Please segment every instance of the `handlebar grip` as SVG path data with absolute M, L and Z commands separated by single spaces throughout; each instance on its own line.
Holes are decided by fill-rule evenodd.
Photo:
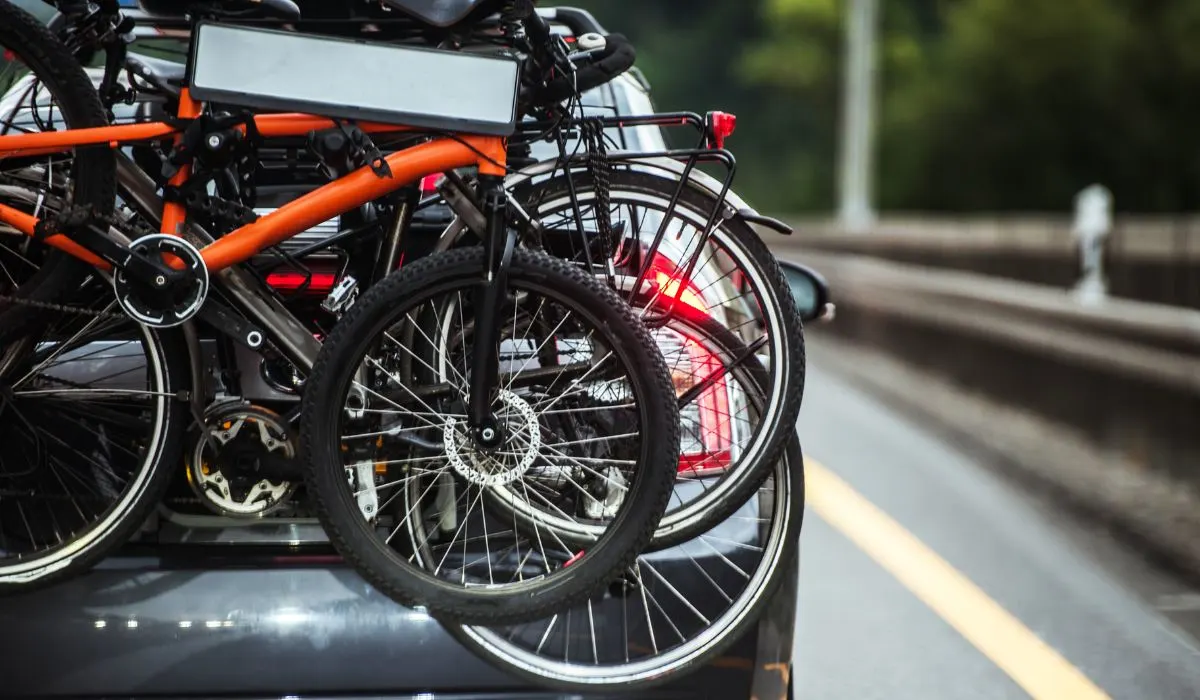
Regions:
M 608 34 L 606 47 L 590 64 L 576 69 L 574 82 L 569 76 L 560 77 L 548 82 L 538 96 L 540 102 L 545 103 L 560 102 L 574 95 L 576 91 L 580 94 L 611 81 L 634 65 L 636 60 L 636 50 L 623 34 Z

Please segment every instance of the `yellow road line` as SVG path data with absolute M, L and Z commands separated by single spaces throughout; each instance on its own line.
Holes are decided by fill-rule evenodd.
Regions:
M 1082 673 L 962 574 L 887 515 L 822 465 L 808 459 L 806 463 L 807 500 L 814 512 L 849 539 L 956 630 L 1036 700 L 1097 700 L 1109 697 Z

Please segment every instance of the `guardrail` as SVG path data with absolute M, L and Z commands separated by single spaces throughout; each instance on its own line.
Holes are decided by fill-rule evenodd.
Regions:
M 1189 515 L 1175 504 L 1160 508 L 1145 494 L 1168 493 L 1179 483 L 1200 496 L 1200 310 L 1109 298 L 1095 305 L 1083 305 L 1066 289 L 802 247 L 795 241 L 771 241 L 777 256 L 810 264 L 827 278 L 838 312 L 836 322 L 816 328 L 815 334 L 833 333 L 859 346 L 872 347 L 927 373 L 942 376 L 961 386 L 1044 421 L 1047 426 L 1064 426 L 1103 455 L 1111 455 L 1157 485 L 1153 489 L 1135 488 L 1126 478 L 1102 473 L 1103 465 L 1084 463 L 1049 465 L 1050 474 L 1036 474 L 1119 522 L 1134 523 L 1129 530 L 1160 542 L 1172 560 L 1187 560 L 1190 569 L 1200 574 L 1200 546 L 1190 534 L 1200 533 L 1200 512 Z M 920 403 L 920 395 L 905 398 Z
M 1200 311 L 1112 298 L 1099 305 L 1083 306 L 1062 290 L 981 275 L 900 264 L 863 257 L 811 252 L 802 257 L 829 278 L 839 307 L 849 307 L 861 314 L 885 314 L 935 326 L 941 329 L 978 336 L 995 343 L 1043 354 L 1073 365 L 1087 365 L 1107 373 L 1118 373 L 1136 380 L 1158 384 L 1164 390 L 1190 390 L 1200 395 Z
M 1074 287 L 1081 274 L 1081 259 L 1070 215 L 1028 215 L 994 218 L 911 215 L 884 217 L 865 234 L 848 234 L 828 219 L 794 217 L 787 220 L 797 231 L 785 245 L 832 252 L 853 253 L 931 267 L 967 271 L 1064 288 Z M 1103 247 L 1105 273 L 1112 296 L 1200 309 L 1200 217 L 1115 216 Z

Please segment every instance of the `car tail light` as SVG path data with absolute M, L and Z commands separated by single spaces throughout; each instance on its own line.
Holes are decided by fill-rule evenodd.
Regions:
M 688 416 L 684 423 L 695 421 L 695 432 L 685 437 L 681 450 L 678 471 L 693 476 L 704 476 L 727 469 L 732 464 L 732 431 L 727 379 L 723 378 L 704 390 L 689 407 L 685 407 L 685 412 L 694 407 L 695 416 Z M 691 359 L 692 375 L 696 381 L 701 381 L 723 369 L 720 360 L 694 340 L 688 339 L 685 346 Z
M 337 275 L 330 272 L 313 272 L 311 276 L 298 271 L 280 271 L 267 274 L 267 284 L 272 288 L 281 292 L 293 292 L 303 289 L 305 293 L 326 294 L 332 290 L 337 280 Z M 306 280 L 308 284 L 305 288 Z
M 727 469 L 732 463 L 732 426 L 727 378 L 721 378 L 680 410 L 683 433 L 678 470 L 690 477 L 706 476 Z M 662 331 L 659 336 L 660 349 L 667 357 L 677 392 L 681 395 L 693 386 L 720 371 L 722 367 L 720 360 L 695 339 L 672 331 Z M 708 317 L 709 308 L 700 289 L 691 280 L 684 280 L 678 268 L 671 260 L 656 252 L 651 260 L 648 277 L 664 297 L 680 299 L 684 309 Z
M 685 280 L 675 264 L 660 253 L 655 253 L 651 261 L 648 276 L 664 298 L 673 300 L 677 297 L 680 302 L 696 310 L 708 315 L 709 310 L 700 291 L 691 280 Z
M 736 115 L 730 113 L 714 111 L 706 114 L 706 122 L 709 134 L 710 146 L 720 149 L 724 147 L 725 140 L 734 133 L 736 126 Z

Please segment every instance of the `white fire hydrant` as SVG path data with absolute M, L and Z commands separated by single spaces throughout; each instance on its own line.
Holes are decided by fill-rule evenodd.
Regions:
M 1080 251 L 1081 276 L 1073 290 L 1075 296 L 1082 304 L 1098 304 L 1107 296 L 1107 283 L 1103 266 L 1103 254 L 1105 242 L 1112 228 L 1112 196 L 1110 191 L 1102 185 L 1094 184 L 1080 191 L 1075 199 L 1075 215 L 1072 232 Z

